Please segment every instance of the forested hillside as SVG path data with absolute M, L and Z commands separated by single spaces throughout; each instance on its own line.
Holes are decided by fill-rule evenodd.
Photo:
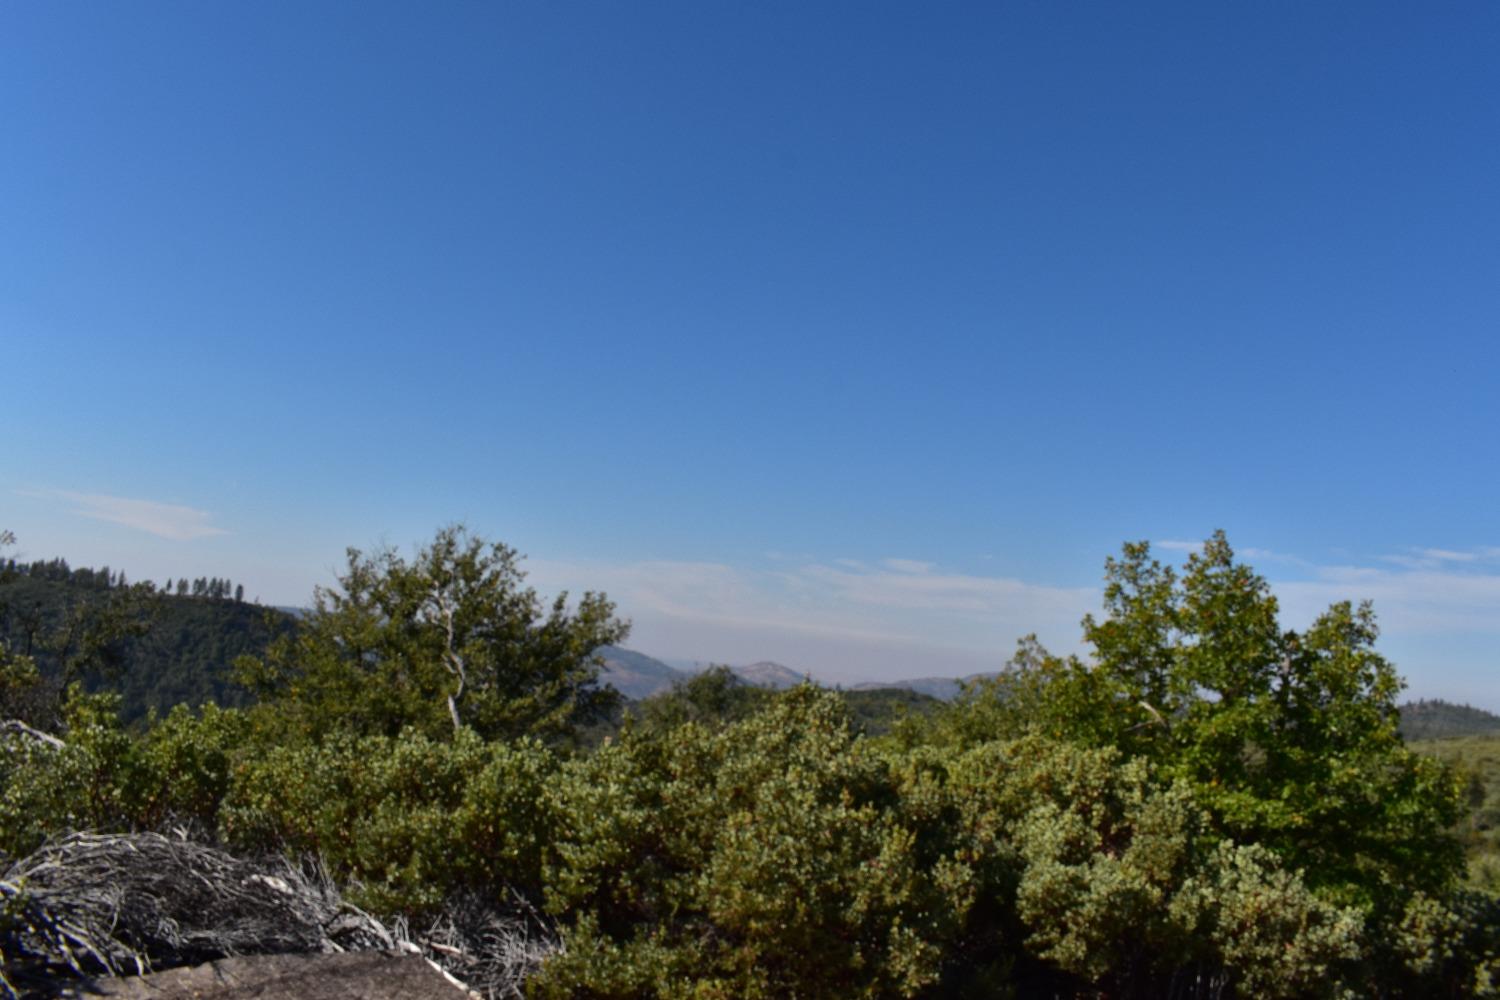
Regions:
M 1500 715 L 1464 704 L 1455 704 L 1441 700 L 1421 700 L 1406 703 L 1401 706 L 1401 732 L 1407 740 L 1428 740 L 1491 734 L 1500 734 Z
M 232 666 L 237 656 L 261 653 L 274 638 L 294 628 L 294 618 L 282 611 L 244 602 L 242 589 L 223 579 L 180 580 L 160 589 L 148 583 L 129 584 L 124 573 L 108 569 L 70 568 L 63 559 L 0 566 L 0 642 L 33 659 L 47 685 L 76 679 L 89 691 L 115 691 L 121 696 L 121 716 L 131 722 L 152 709 L 164 711 L 178 704 L 198 705 L 211 701 L 228 708 L 248 705 L 250 693 L 232 683 Z
M 176 709 L 149 725 L 125 726 L 119 695 L 56 690 L 54 721 L 0 731 L 0 854 L 17 861 L 1 876 L 4 973 L 29 987 L 111 969 L 109 954 L 180 962 L 183 949 L 156 952 L 136 910 L 98 918 L 104 870 L 45 896 L 28 895 L 22 875 L 68 865 L 55 844 L 97 860 L 99 839 L 64 839 L 72 831 L 167 832 L 192 844 L 152 848 L 234 873 L 240 859 L 315 859 L 333 891 L 389 926 L 408 928 L 428 956 L 474 976 L 502 967 L 534 997 L 1193 997 L 1493 996 L 1500 977 L 1500 903 L 1464 853 L 1487 823 L 1487 779 L 1406 746 L 1398 729 L 1398 674 L 1376 650 L 1373 611 L 1336 603 L 1303 633 L 1283 630 L 1269 586 L 1216 535 L 1179 568 L 1157 562 L 1144 542 L 1107 561 L 1103 614 L 1083 620 L 1087 661 L 1022 641 L 1005 672 L 976 682 L 950 704 L 898 689 L 842 694 L 806 684 L 774 691 L 716 667 L 630 705 L 601 684 L 595 650 L 624 642 L 629 630 L 602 593 L 544 601 L 525 584 L 515 551 L 449 528 L 414 555 L 351 552 L 348 568 L 299 621 L 235 665 L 253 704 Z M 58 669 L 131 670 L 146 596 L 112 581 L 97 590 L 109 600 L 58 648 Z M 44 687 L 24 647 L 0 643 L 0 680 L 9 705 Z M 84 921 L 112 937 L 87 952 L 68 951 L 65 929 Z M 153 884 L 213 885 L 213 875 L 161 873 Z M 240 899 L 260 882 L 233 875 Z

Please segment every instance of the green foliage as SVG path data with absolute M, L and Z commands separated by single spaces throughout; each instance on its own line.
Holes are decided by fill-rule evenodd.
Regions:
M 229 792 L 237 758 L 251 749 L 249 720 L 239 711 L 222 709 L 210 702 L 196 714 L 184 705 L 178 705 L 160 722 L 153 716 L 134 748 L 138 770 L 134 826 L 153 829 L 185 824 L 200 832 L 212 832 L 217 821 L 220 804 Z
M 1412 749 L 1449 767 L 1462 785 L 1466 811 L 1454 829 L 1464 847 L 1468 864 L 1468 878 L 1470 887 L 1490 893 L 1500 892 L 1500 736 L 1476 736 L 1430 740 L 1413 743 Z
M 1351 970 L 1360 948 L 1361 917 L 1318 900 L 1296 875 L 1279 868 L 1273 856 L 1241 849 L 1205 836 L 1208 819 L 1184 782 L 1162 784 L 1144 759 L 1123 760 L 1113 748 L 1088 749 L 1032 735 L 1016 741 L 988 743 L 965 751 L 951 761 L 947 786 L 958 811 L 953 851 L 977 873 L 981 899 L 969 922 L 970 951 L 1004 965 L 1006 949 L 1023 945 L 1026 953 L 1009 962 L 1032 979 L 1032 992 L 1100 991 L 1104 995 L 1165 996 L 1183 977 L 1241 987 L 1251 996 L 1332 995 L 1337 965 Z M 1258 913 L 1260 897 L 1279 899 L 1283 916 L 1265 915 L 1252 948 L 1243 925 Z M 1027 972 L 1025 962 L 1038 959 L 1046 966 Z M 1056 971 L 1072 975 L 1074 981 L 1057 980 Z
M 1471 996 L 1492 997 L 1500 993 L 1500 900 L 1490 894 L 1462 892 L 1440 900 L 1418 892 L 1408 902 L 1401 921 L 1392 936 L 1394 948 L 1403 963 L 1398 984 L 1409 995 L 1464 997 Z
M 230 668 L 236 656 L 261 653 L 276 635 L 291 632 L 293 619 L 283 612 L 225 600 L 168 597 L 145 584 L 105 587 L 95 582 L 92 571 L 75 570 L 64 574 L 14 574 L 0 578 L 0 648 L 9 647 L 13 655 L 23 654 L 36 665 L 40 682 L 8 716 L 21 716 L 46 729 L 56 726 L 58 697 L 70 679 L 81 680 L 89 691 L 112 691 L 122 695 L 121 712 L 127 722 L 137 722 L 153 709 L 163 713 L 178 703 L 197 706 L 211 702 L 227 707 L 242 707 L 249 702 L 248 693 L 231 683 Z
M 628 630 L 603 595 L 585 594 L 571 613 L 564 593 L 545 612 L 535 592 L 524 586 L 515 550 L 470 536 L 463 528 L 447 528 L 409 562 L 391 550 L 367 556 L 352 548 L 337 590 L 318 589 L 314 606 L 296 633 L 272 644 L 263 658 L 241 657 L 239 676 L 271 705 L 270 713 L 293 732 L 319 739 L 335 731 L 392 736 L 411 726 L 433 737 L 469 726 L 486 738 L 561 737 L 610 714 L 619 695 L 598 685 L 598 647 L 622 640 Z
M 5 642 L 0 641 L 0 718 L 30 718 L 33 713 L 30 708 L 31 697 L 41 683 L 41 676 L 33 658 L 12 651 Z
M 133 736 L 120 722 L 118 695 L 85 693 L 78 684 L 69 689 L 64 705 L 64 742 L 56 746 L 25 735 L 8 735 L 0 743 L 0 851 L 13 855 L 28 853 L 47 839 L 75 830 L 164 828 L 179 825 L 204 830 L 212 829 L 219 803 L 227 792 L 233 755 L 242 748 L 247 728 L 240 713 L 207 706 L 199 717 L 182 705 L 143 736 Z
M 1188 881 L 1170 904 L 1170 916 L 1186 932 L 1203 931 L 1226 966 L 1234 971 L 1236 984 L 1244 995 L 1262 997 L 1337 996 L 1349 994 L 1344 980 L 1361 954 L 1363 919 L 1355 909 L 1338 907 L 1318 897 L 1306 887 L 1298 874 L 1282 868 L 1276 856 L 1258 846 L 1221 842 L 1202 874 Z
M 883 736 L 906 724 L 907 720 L 919 719 L 938 711 L 944 703 L 933 696 L 902 688 L 880 688 L 860 690 L 845 690 L 840 693 L 849 710 L 853 724 L 857 730 L 871 737 Z
M 984 866 L 993 873 L 997 862 L 1012 869 L 990 888 L 1003 897 L 1014 887 L 1016 914 L 1027 931 L 1026 946 L 1036 955 L 1089 982 L 1104 980 L 1122 969 L 1158 964 L 1169 969 L 1184 959 L 1179 938 L 1167 921 L 1164 904 L 1189 867 L 1197 816 L 1185 796 L 1175 789 L 1160 791 L 1149 782 L 1149 769 L 1139 760 L 1122 766 L 1113 750 L 1086 750 L 1033 737 L 1015 743 L 993 744 L 968 752 L 955 763 L 953 783 L 971 844 L 993 844 L 1003 852 Z
M 690 722 L 715 727 L 743 720 L 767 706 L 773 698 L 772 690 L 743 683 L 728 666 L 714 666 L 704 671 L 674 683 L 669 690 L 651 696 L 631 705 L 627 713 L 638 729 L 660 732 L 670 731 Z
M 456 892 L 479 892 L 501 901 L 512 890 L 540 900 L 542 858 L 558 823 L 549 790 L 558 766 L 552 754 L 535 741 L 484 743 L 469 729 L 441 742 L 410 729 L 397 737 L 336 735 L 319 745 L 273 748 L 238 763 L 219 821 L 224 841 L 248 853 L 282 849 L 318 855 L 334 874 L 355 884 L 358 901 L 381 913 L 427 914 Z
M 591 757 L 569 765 L 562 806 L 572 821 L 560 834 L 549 875 L 548 906 L 569 924 L 565 951 L 544 969 L 535 987 L 540 996 L 721 996 L 726 997 L 914 995 L 939 977 L 943 938 L 955 929 L 955 908 L 964 896 L 964 872 L 950 863 L 925 870 L 918 862 L 916 836 L 898 820 L 893 774 L 871 745 L 851 734 L 847 713 L 836 695 L 802 686 L 778 698 L 770 708 L 728 728 L 710 730 L 691 722 L 664 736 L 631 729 Z
M 126 668 L 115 678 L 101 678 L 91 682 L 97 687 L 107 685 L 122 692 L 124 718 L 131 723 L 153 710 L 163 714 L 179 703 L 195 707 L 211 703 L 224 707 L 247 708 L 254 702 L 249 692 L 234 681 L 233 665 L 239 656 L 260 654 L 279 637 L 293 635 L 297 620 L 285 611 L 227 600 L 159 596 L 151 631 L 138 643 Z
M 1104 619 L 1085 618 L 1084 635 L 1094 648 L 1092 663 L 1054 658 L 1033 643 L 1025 643 L 1012 670 L 972 692 L 938 730 L 941 737 L 963 744 L 983 737 L 1035 731 L 1093 746 L 1111 746 L 1156 763 L 1165 775 L 1184 779 L 1209 812 L 1218 835 L 1267 847 L 1341 900 L 1390 909 L 1412 890 L 1440 893 L 1451 885 L 1461 857 L 1447 830 L 1459 814 L 1458 787 L 1449 772 L 1405 748 L 1398 731 L 1395 699 L 1401 685 L 1391 665 L 1373 650 L 1377 629 L 1369 606 L 1334 605 L 1304 633 L 1279 630 L 1276 601 L 1264 580 L 1237 561 L 1221 533 L 1190 557 L 1182 574 L 1151 559 L 1146 543 L 1125 546 L 1122 558 L 1107 561 Z
M 110 695 L 86 695 L 76 684 L 69 692 L 64 709 L 67 744 L 59 748 L 24 735 L 5 736 L 0 764 L 0 850 L 15 857 L 32 851 L 51 835 L 75 829 L 132 827 L 137 817 L 138 762 L 133 741 L 118 721 L 118 697 Z
M 1119 709 L 1120 694 L 1108 674 L 1091 669 L 1075 657 L 1062 658 L 1050 654 L 1032 635 L 1023 638 L 1004 672 L 968 682 L 948 709 L 935 711 L 930 725 L 899 726 L 897 732 L 904 744 L 932 742 L 964 749 L 1000 739 L 1015 739 L 1031 733 L 1092 746 L 1117 746 L 1130 732 L 1131 722 Z

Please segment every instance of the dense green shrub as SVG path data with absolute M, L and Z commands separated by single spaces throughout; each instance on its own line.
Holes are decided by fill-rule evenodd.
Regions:
M 958 857 L 976 866 L 990 927 L 971 921 L 970 933 L 1013 934 L 1021 939 L 991 946 L 992 961 L 1004 962 L 1004 948 L 1025 947 L 1012 963 L 1025 972 L 1027 962 L 1045 962 L 1028 975 L 1048 979 L 1048 990 L 1098 990 L 1106 995 L 1151 996 L 1183 990 L 1183 981 L 1232 984 L 1256 996 L 1333 995 L 1358 954 L 1362 921 L 1358 913 L 1325 903 L 1267 853 L 1213 840 L 1206 815 L 1184 782 L 1162 783 L 1143 759 L 1122 760 L 1118 750 L 1082 748 L 1033 736 L 971 748 L 952 760 L 948 787 L 960 814 L 954 840 Z M 1046 975 L 1046 967 L 1072 976 L 1071 984 Z
M 0 850 L 15 857 L 32 851 L 49 837 L 75 829 L 135 827 L 140 819 L 142 792 L 152 784 L 139 759 L 134 739 L 121 727 L 118 717 L 119 698 L 112 695 L 85 695 L 75 685 L 64 706 L 68 742 L 59 748 L 26 735 L 0 736 Z
M 28 736 L 12 735 L 0 742 L 0 849 L 15 856 L 28 852 L 48 838 L 79 829 L 135 830 L 183 826 L 203 833 L 213 829 L 219 805 L 229 787 L 231 760 L 245 749 L 246 721 L 240 713 L 207 705 L 199 715 L 180 705 L 140 736 L 129 732 L 120 722 L 118 697 L 111 694 L 86 695 L 75 685 L 64 704 L 65 740 L 59 747 Z
M 626 731 L 621 740 L 570 766 L 562 804 L 571 821 L 560 833 L 548 884 L 549 906 L 567 924 L 566 950 L 544 970 L 536 987 L 542 996 L 722 996 L 726 997 L 914 995 L 939 979 L 945 940 L 955 932 L 967 889 L 967 872 L 950 862 L 927 868 L 918 863 L 915 833 L 900 822 L 894 776 L 872 745 L 851 735 L 847 711 L 836 696 L 804 686 L 778 698 L 768 710 L 718 732 L 689 723 L 664 736 Z
M 239 711 L 222 709 L 209 702 L 197 714 L 181 704 L 170 711 L 166 718 L 149 726 L 134 752 L 139 762 L 136 824 L 151 829 L 185 822 L 202 834 L 214 831 L 219 808 L 230 787 L 235 759 L 250 750 L 250 721 Z
M 670 689 L 651 696 L 629 706 L 628 713 L 638 731 L 668 732 L 690 722 L 713 728 L 745 719 L 764 708 L 774 696 L 772 690 L 746 683 L 736 676 L 729 667 L 718 665 L 675 682 Z
M 1373 650 L 1378 632 L 1370 608 L 1336 604 L 1302 633 L 1279 629 L 1277 604 L 1265 580 L 1237 561 L 1221 534 L 1190 558 L 1182 574 L 1151 559 L 1148 545 L 1127 545 L 1121 558 L 1108 560 L 1104 618 L 1084 621 L 1091 661 L 1051 656 L 1031 639 L 1023 643 L 1010 671 L 972 687 L 954 708 L 927 730 L 904 731 L 907 746 L 924 740 L 960 747 L 1029 733 L 1151 761 L 1163 777 L 1186 781 L 1219 837 L 1266 846 L 1336 901 L 1362 906 L 1382 920 L 1398 919 L 1405 899 L 1415 891 L 1439 895 L 1451 889 L 1462 868 L 1462 848 L 1449 831 L 1461 813 L 1462 785 L 1449 769 L 1406 748 L 1399 733 L 1395 698 L 1402 684 L 1390 664 Z
M 320 745 L 275 748 L 239 762 L 220 815 L 220 830 L 226 843 L 248 852 L 282 849 L 319 856 L 336 876 L 353 882 L 359 901 L 380 912 L 413 914 L 431 911 L 456 891 L 487 893 L 499 902 L 513 890 L 540 900 L 542 857 L 558 822 L 550 791 L 558 766 L 552 753 L 534 741 L 486 743 L 464 729 L 450 741 L 438 741 L 411 730 L 395 738 L 337 736 Z

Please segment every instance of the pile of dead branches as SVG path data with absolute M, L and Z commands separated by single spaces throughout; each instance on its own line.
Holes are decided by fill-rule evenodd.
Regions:
M 149 833 L 110 835 L 79 833 L 45 845 L 33 854 L 9 865 L 0 881 L 0 948 L 4 953 L 4 977 L 13 981 L 35 977 L 114 975 L 195 963 L 230 955 L 391 948 L 396 942 L 380 923 L 343 903 L 327 879 L 277 858 L 248 862 L 184 837 Z
M 402 942 L 409 941 L 468 989 L 489 1000 L 521 1000 L 525 981 L 546 959 L 562 947 L 547 921 L 523 900 L 516 897 L 503 909 L 481 896 L 465 896 L 449 899 L 439 916 L 420 933 L 413 934 L 405 920 L 397 919 L 392 931 Z
M 559 946 L 544 919 L 518 899 L 503 907 L 477 896 L 454 899 L 427 928 L 415 933 L 399 918 L 391 929 L 343 900 L 337 888 L 316 864 L 296 865 L 282 858 L 240 859 L 180 833 L 74 834 L 48 844 L 29 856 L 6 866 L 0 880 L 0 996 L 43 989 L 66 978 L 140 973 L 237 955 L 394 949 L 421 953 L 464 986 L 488 1000 L 521 997 L 525 979 Z

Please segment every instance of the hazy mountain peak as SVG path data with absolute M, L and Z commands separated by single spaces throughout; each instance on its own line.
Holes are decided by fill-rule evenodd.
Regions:
M 796 686 L 806 680 L 806 675 L 783 665 L 770 661 L 760 661 L 746 666 L 732 667 L 733 672 L 746 682 L 754 685 L 779 689 Z
M 638 700 L 668 689 L 679 680 L 685 679 L 688 675 L 650 656 L 618 646 L 603 646 L 595 652 L 605 661 L 600 677 L 601 681 L 612 686 L 628 699 Z

